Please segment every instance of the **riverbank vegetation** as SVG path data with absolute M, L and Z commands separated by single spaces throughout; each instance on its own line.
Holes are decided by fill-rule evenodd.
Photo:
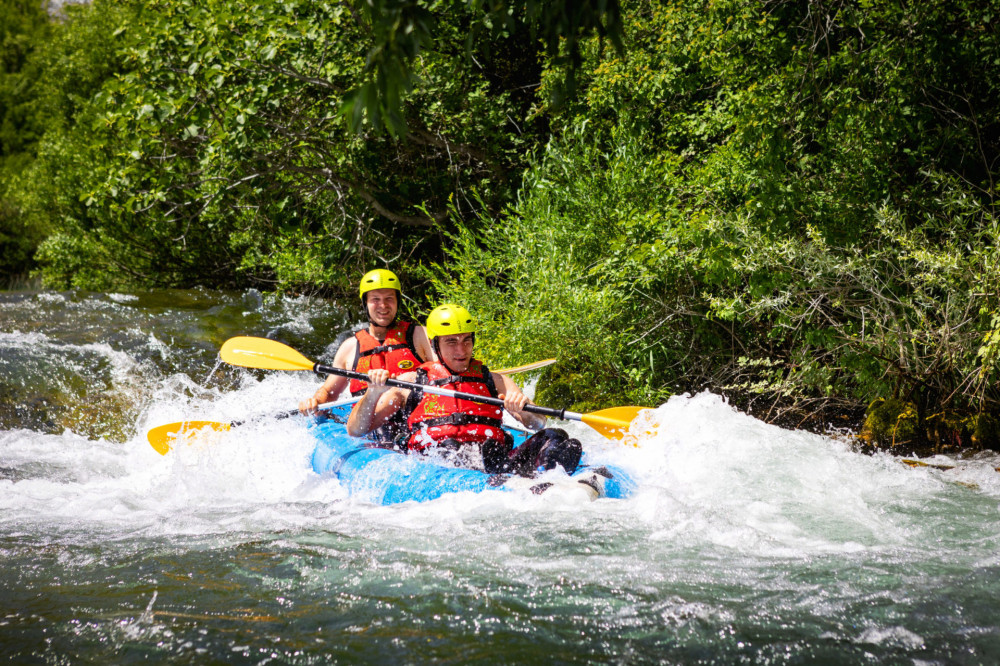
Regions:
M 482 319 L 484 354 L 498 364 L 558 355 L 562 361 L 541 379 L 538 400 L 585 410 L 620 401 L 651 405 L 677 391 L 718 390 L 760 418 L 817 430 L 840 424 L 861 430 L 872 447 L 1000 447 L 1000 232 L 996 195 L 1000 141 L 1000 2 L 647 2 L 579 4 L 581 14 L 538 14 L 539 4 L 457 5 L 376 2 L 377 16 L 357 12 L 353 3 L 157 0 L 75 7 L 58 17 L 5 28 L 2 97 L 4 152 L 0 243 L 7 271 L 35 270 L 51 287 L 248 286 L 346 296 L 363 268 L 386 264 L 407 275 L 419 308 L 446 297 L 466 303 Z

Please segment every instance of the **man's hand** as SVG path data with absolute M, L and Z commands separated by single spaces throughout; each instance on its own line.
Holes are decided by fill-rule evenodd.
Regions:
M 370 369 L 367 374 L 368 376 L 368 387 L 367 394 L 372 396 L 372 398 L 376 398 L 380 396 L 390 388 L 386 383 L 390 376 L 388 370 L 384 369 Z
M 353 436 L 362 436 L 383 424 L 388 417 L 398 409 L 398 404 L 394 404 L 392 397 L 386 400 L 386 404 L 381 406 L 382 413 L 377 413 L 382 402 L 381 397 L 392 388 L 386 384 L 390 373 L 384 369 L 372 369 L 367 372 L 368 380 L 368 387 L 363 397 L 353 408 L 347 422 L 347 432 Z
M 311 397 L 300 402 L 298 408 L 301 414 L 306 415 L 311 415 L 315 413 L 318 405 L 321 404 L 315 397 Z
M 523 411 L 526 406 L 534 403 L 525 396 L 515 382 L 506 375 L 492 373 L 493 380 L 500 391 L 498 397 L 503 400 L 505 409 L 515 418 L 529 429 L 540 429 L 545 427 L 546 420 L 544 416 L 531 412 Z
M 523 412 L 524 406 L 532 402 L 518 388 L 513 388 L 505 394 L 499 394 L 498 397 L 504 401 L 504 407 L 510 414 L 523 422 L 527 413 Z

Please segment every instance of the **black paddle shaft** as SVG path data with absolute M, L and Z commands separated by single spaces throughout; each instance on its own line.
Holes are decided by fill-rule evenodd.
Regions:
M 504 401 L 496 398 L 439 388 L 390 378 L 386 381 L 387 385 L 457 398 L 461 399 L 504 407 Z M 333 374 L 366 382 L 370 380 L 366 374 L 316 363 L 312 370 L 318 374 Z M 524 411 L 561 419 L 580 420 L 567 417 L 566 409 L 555 409 L 527 403 L 523 409 Z

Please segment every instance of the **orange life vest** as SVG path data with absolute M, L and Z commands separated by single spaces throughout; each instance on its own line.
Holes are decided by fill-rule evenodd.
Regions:
M 451 397 L 419 392 L 415 389 L 411 394 L 411 403 L 419 399 L 411 408 L 407 422 L 409 430 L 408 446 L 409 450 L 422 450 L 434 444 L 450 439 L 463 444 L 494 442 L 504 444 L 505 434 L 502 428 L 502 407 Z M 459 375 L 454 375 L 444 364 L 436 362 L 423 363 L 417 371 L 417 383 L 436 386 L 452 390 L 496 398 L 498 393 L 490 372 L 479 360 L 473 360 L 467 370 Z
M 384 341 L 380 341 L 372 335 L 367 328 L 356 332 L 357 348 L 354 359 L 352 369 L 365 374 L 370 369 L 387 369 L 392 377 L 415 370 L 422 362 L 417 353 L 413 339 L 416 327 L 410 321 L 400 321 L 387 331 Z M 367 382 L 352 379 L 349 386 L 350 393 L 355 396 L 364 393 L 367 389 Z

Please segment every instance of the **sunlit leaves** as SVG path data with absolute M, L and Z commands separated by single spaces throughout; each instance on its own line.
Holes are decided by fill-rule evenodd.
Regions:
M 541 43 L 553 67 L 559 74 L 549 85 L 550 97 L 561 100 L 576 93 L 576 72 L 581 62 L 581 41 L 591 36 L 610 42 L 620 54 L 622 47 L 622 19 L 618 0 L 353 0 L 351 4 L 356 15 L 362 17 L 368 46 L 362 81 L 345 95 L 341 110 L 356 131 L 366 126 L 377 131 L 384 128 L 396 136 L 406 132 L 406 124 L 401 112 L 402 104 L 415 83 L 415 61 L 422 53 L 441 48 L 444 16 L 455 17 L 465 26 L 467 67 L 480 67 L 473 54 L 491 58 L 490 44 L 514 34 L 527 32 L 532 40 Z
M 468 216 L 471 190 L 478 188 L 491 205 L 511 192 L 506 170 L 521 163 L 535 140 L 531 123 L 524 120 L 531 98 L 520 93 L 532 79 L 533 50 L 491 61 L 489 70 L 468 66 L 463 30 L 455 18 L 405 10 L 427 31 L 433 28 L 436 51 L 424 47 L 408 66 L 417 77 L 404 98 L 387 100 L 378 80 L 369 80 L 371 28 L 349 4 L 300 0 L 238 1 L 154 0 L 135 4 L 126 30 L 118 31 L 123 72 L 106 83 L 91 106 L 110 155 L 87 173 L 86 208 L 109 251 L 94 259 L 104 261 L 109 253 L 129 269 L 127 278 L 143 284 L 242 284 L 259 280 L 288 287 L 346 288 L 353 280 L 340 267 L 421 255 L 414 253 L 451 203 Z M 371 115 L 407 130 L 391 137 L 360 115 L 357 133 L 340 116 L 351 90 L 360 95 Z M 398 56 L 416 56 L 418 51 L 404 49 Z M 420 248 L 434 255 L 433 243 Z
M 988 314 L 997 311 L 998 283 L 995 188 L 1000 116 L 1000 39 L 980 21 L 985 8 L 976 3 L 752 3 L 729 0 L 706 2 L 625 2 L 625 57 L 604 54 L 596 40 L 583 47 L 582 95 L 552 120 L 562 132 L 527 180 L 520 204 L 499 231 L 486 237 L 489 259 L 465 246 L 458 254 L 461 276 L 477 288 L 452 288 L 504 324 L 497 333 L 511 348 L 556 354 L 531 336 L 577 348 L 574 317 L 584 318 L 602 345 L 587 351 L 599 363 L 591 382 L 606 382 L 610 357 L 622 364 L 611 374 L 648 400 L 665 388 L 729 387 L 749 403 L 759 398 L 771 405 L 849 408 L 866 405 L 874 395 L 901 394 L 924 405 L 961 409 L 998 408 L 997 367 L 987 362 L 996 346 Z M 498 303 L 472 266 L 496 271 L 518 296 Z M 571 320 L 533 310 L 529 291 L 558 292 L 556 308 L 573 311 Z M 552 316 L 562 323 L 556 331 L 545 322 Z M 566 276 L 553 286 L 550 275 Z

